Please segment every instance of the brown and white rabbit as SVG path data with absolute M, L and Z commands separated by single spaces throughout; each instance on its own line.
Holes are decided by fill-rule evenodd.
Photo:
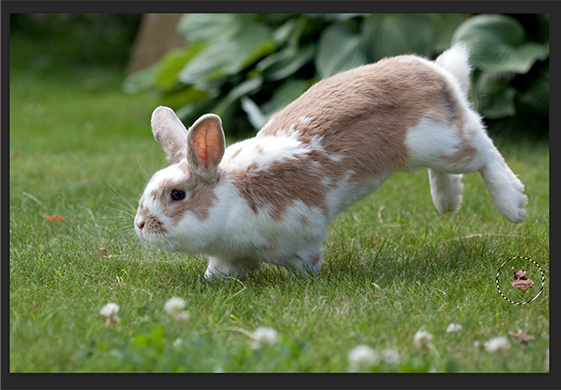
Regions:
M 220 118 L 212 114 L 203 115 L 187 130 L 171 109 L 159 106 L 154 112 L 151 121 L 154 136 L 166 153 L 170 166 L 155 173 L 149 182 L 140 201 L 134 226 L 140 239 L 164 250 L 210 256 L 205 278 L 245 273 L 263 263 L 278 264 L 304 273 L 317 272 L 321 266 L 322 246 L 330 221 L 342 210 L 373 192 L 393 173 L 428 168 L 432 198 L 439 213 L 457 212 L 461 205 L 462 173 L 479 171 L 501 216 L 515 223 L 521 222 L 526 215 L 527 197 L 523 194 L 524 186 L 507 165 L 487 134 L 480 116 L 471 109 L 467 99 L 470 69 L 467 49 L 461 44 L 456 44 L 439 56 L 435 62 L 411 55 L 388 58 L 323 79 L 285 108 L 273 115 L 255 137 L 226 147 Z

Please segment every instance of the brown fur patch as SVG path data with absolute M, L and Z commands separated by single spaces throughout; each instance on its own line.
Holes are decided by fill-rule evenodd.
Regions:
M 204 221 L 210 216 L 210 209 L 217 199 L 216 195 L 211 187 L 200 179 L 186 181 L 184 185 L 178 188 L 178 183 L 174 184 L 175 186 L 167 191 L 168 197 L 173 189 L 180 189 L 188 191 L 184 200 L 171 201 L 166 209 L 165 214 L 172 219 L 174 226 L 177 226 L 183 217 L 188 212 L 193 213 L 199 221 Z
M 272 218 L 279 220 L 286 209 L 295 200 L 300 200 L 308 207 L 318 206 L 322 204 L 326 194 L 326 189 L 322 184 L 322 171 L 309 164 L 310 158 L 307 154 L 293 159 L 285 159 L 274 163 L 265 170 L 250 169 L 246 171 L 242 170 L 237 170 L 226 175 L 232 178 L 240 193 L 248 202 L 252 210 L 257 213 L 262 206 L 271 205 L 269 213 Z
M 461 165 L 469 164 L 477 154 L 477 150 L 473 147 L 468 139 L 463 138 L 457 151 L 448 155 L 444 155 L 440 157 L 444 160 Z
M 298 132 L 300 141 L 307 144 L 319 140 L 321 148 L 291 159 L 279 160 L 262 171 L 231 172 L 238 189 L 255 213 L 265 204 L 271 207 L 270 215 L 279 220 L 284 212 L 295 200 L 301 200 L 307 207 L 322 207 L 327 215 L 325 202 L 328 191 L 352 169 L 351 185 L 358 186 L 368 180 L 393 171 L 407 161 L 408 157 L 405 141 L 408 129 L 418 125 L 423 118 L 430 114 L 430 119 L 457 125 L 459 133 L 463 133 L 462 110 L 451 85 L 444 76 L 414 56 L 403 56 L 384 60 L 332 76 L 317 83 L 295 101 L 271 117 L 270 124 L 258 133 L 257 137 L 274 136 L 291 128 Z M 330 185 L 325 184 L 325 178 L 332 180 Z
M 232 159 L 238 156 L 242 149 L 240 146 L 236 152 L 234 152 L 234 153 L 231 157 Z
M 145 218 L 144 223 L 143 232 L 153 234 L 163 234 L 167 232 L 167 230 L 165 227 L 163 222 L 152 214 L 147 214 Z
M 169 179 L 163 180 L 158 188 L 152 191 L 149 195 L 162 204 L 164 209 L 164 214 L 171 219 L 174 226 L 177 226 L 183 217 L 188 212 L 193 213 L 199 221 L 204 221 L 210 216 L 210 209 L 218 198 L 213 190 L 213 186 L 210 186 L 194 173 L 190 173 L 186 178 L 177 181 Z M 173 190 L 181 190 L 186 192 L 186 198 L 179 200 L 172 200 L 170 195 Z
M 182 160 L 178 165 L 179 168 L 185 173 L 189 173 L 189 166 L 186 160 Z

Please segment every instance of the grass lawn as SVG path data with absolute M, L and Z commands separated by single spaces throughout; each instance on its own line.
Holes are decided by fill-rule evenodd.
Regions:
M 354 369 L 348 354 L 361 343 L 370 347 L 371 364 L 358 368 L 378 372 L 548 372 L 549 336 L 549 148 L 547 143 L 510 143 L 500 139 L 495 141 L 513 171 L 523 180 L 529 200 L 527 220 L 518 226 L 500 218 L 479 174 L 465 175 L 464 202 L 458 215 L 440 216 L 431 201 L 427 172 L 395 175 L 376 193 L 345 211 L 332 223 L 325 245 L 324 264 L 319 276 L 303 280 L 278 267 L 266 266 L 244 278 L 212 283 L 203 280 L 206 261 L 202 256 L 189 258 L 142 246 L 133 234 L 133 213 L 148 177 L 166 165 L 164 153 L 153 139 L 149 124 L 151 112 L 158 104 L 157 95 L 127 95 L 121 92 L 121 72 L 91 67 L 69 68 L 48 66 L 49 60 L 26 62 L 13 54 L 10 84 L 10 372 L 347 372 Z M 547 283 L 535 301 L 521 306 L 504 300 L 495 286 L 495 276 L 502 263 L 515 256 L 529 256 L 541 266 Z M 500 275 L 505 296 L 521 301 L 534 297 L 542 282 L 538 271 L 528 272 L 537 285 L 529 292 L 513 294 L 504 275 Z M 189 318 L 179 322 L 163 308 L 172 295 L 185 299 Z M 250 336 L 260 326 L 274 328 L 278 336 L 274 343 L 256 348 Z M 118 304 L 120 322 L 108 325 L 99 310 L 110 301 Z M 505 335 L 509 349 L 490 352 L 484 346 L 485 341 Z M 434 336 L 420 347 L 415 343 L 414 334 L 421 329 Z M 509 334 L 522 330 L 532 337 L 524 341 Z M 43 215 L 63 215 L 65 221 L 51 222 Z M 460 323 L 462 330 L 447 333 L 449 323 Z

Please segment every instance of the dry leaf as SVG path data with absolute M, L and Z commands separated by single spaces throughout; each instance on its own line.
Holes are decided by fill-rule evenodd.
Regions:
M 535 337 L 531 335 L 528 335 L 525 331 L 519 330 L 515 333 L 513 332 L 509 332 L 510 335 L 515 339 L 520 341 L 521 343 L 526 345 L 530 341 L 535 339 Z
M 531 288 L 535 285 L 534 281 L 530 279 L 526 279 L 522 280 L 515 280 L 511 282 L 511 285 L 516 288 L 526 289 Z
M 98 247 L 99 251 L 102 253 L 102 257 L 107 258 L 111 258 L 112 256 L 113 255 L 109 255 L 108 252 L 107 248 L 105 247 L 102 248 Z
M 107 258 L 117 257 L 118 256 L 110 255 L 109 256 L 108 249 L 106 247 L 100 248 L 102 247 L 98 247 L 98 250 L 102 253 L 102 257 Z
M 533 287 L 534 285 L 535 284 L 533 280 L 526 278 L 526 271 L 524 270 L 520 270 L 516 271 L 514 267 L 511 267 L 512 272 L 513 271 L 514 275 L 513 282 L 512 280 L 511 284 L 513 287 L 518 288 L 525 289 Z
M 65 221 L 65 220 L 64 216 L 60 215 L 52 215 L 54 216 L 46 215 L 42 215 L 46 218 L 51 222 L 61 221 Z

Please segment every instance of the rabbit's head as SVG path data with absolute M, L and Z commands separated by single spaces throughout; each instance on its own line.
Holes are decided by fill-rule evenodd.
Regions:
M 225 149 L 224 135 L 219 117 L 212 114 L 205 115 L 198 119 L 188 131 L 172 110 L 166 107 L 159 107 L 153 112 L 151 123 L 154 136 L 165 152 L 170 166 L 155 173 L 148 183 L 140 200 L 134 223 L 137 235 L 144 241 L 165 250 L 194 254 L 200 253 L 220 236 L 223 229 L 227 195 L 221 192 L 221 178 L 218 166 L 223 157 Z

